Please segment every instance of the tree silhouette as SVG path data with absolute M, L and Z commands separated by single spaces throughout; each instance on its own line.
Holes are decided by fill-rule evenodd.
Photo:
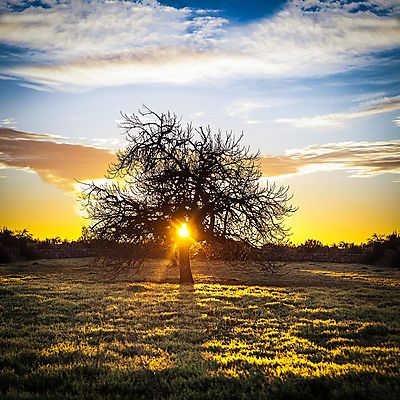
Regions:
M 92 222 L 88 229 L 93 237 L 102 240 L 103 254 L 108 261 L 113 260 L 118 270 L 125 266 L 138 267 L 148 256 L 161 248 L 177 247 L 181 283 L 193 283 L 188 251 L 194 242 L 201 242 L 234 258 L 260 248 L 267 243 L 281 242 L 288 234 L 282 220 L 296 210 L 291 206 L 287 188 L 260 182 L 261 172 L 258 162 L 259 154 L 254 154 L 241 143 L 242 136 L 236 137 L 231 133 L 212 133 L 210 127 L 195 128 L 190 124 L 183 126 L 180 119 L 173 113 L 158 114 L 145 107 L 134 115 L 121 114 L 124 120 L 119 125 L 125 132 L 127 147 L 117 153 L 117 161 L 109 166 L 108 175 L 109 182 L 102 184 L 90 183 L 85 186 L 83 194 L 83 204 Z M 188 237 L 176 235 L 183 225 L 188 231 Z M 261 265 L 263 260 L 258 256 Z

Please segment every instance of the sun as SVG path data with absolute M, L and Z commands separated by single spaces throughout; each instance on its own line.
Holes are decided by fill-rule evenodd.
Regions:
M 185 223 L 183 223 L 178 231 L 179 236 L 183 238 L 187 238 L 189 235 L 189 231 L 187 227 L 187 224 Z

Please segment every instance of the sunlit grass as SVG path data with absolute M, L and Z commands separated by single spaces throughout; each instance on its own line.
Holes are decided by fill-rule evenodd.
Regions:
M 374 276 L 370 274 L 366 273 L 354 272 L 343 272 L 320 270 L 302 270 L 305 272 L 321 275 L 335 277 L 339 277 L 348 280 L 352 280 L 361 282 L 365 282 L 379 284 L 381 283 L 388 286 L 400 286 L 400 280 L 395 278 L 390 277 Z
M 57 274 L 30 264 L 18 269 L 19 274 L 4 269 L 0 284 L 0 348 L 0 398 L 94 398 L 165 399 L 313 398 L 375 398 L 396 399 L 400 394 L 399 366 L 400 362 L 400 305 L 398 285 L 379 281 L 332 287 L 322 285 L 320 280 L 311 281 L 315 286 L 292 285 L 288 286 L 232 285 L 217 283 L 199 283 L 191 290 L 172 283 L 130 282 L 100 283 L 85 274 L 85 269 L 80 265 L 81 274 L 69 274 L 60 266 Z

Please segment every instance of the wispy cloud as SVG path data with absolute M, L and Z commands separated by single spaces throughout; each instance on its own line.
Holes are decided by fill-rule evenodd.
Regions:
M 71 192 L 75 190 L 75 180 L 83 181 L 93 179 L 102 178 L 106 172 L 107 167 L 110 162 L 114 161 L 114 157 L 110 151 L 82 145 L 61 143 L 55 142 L 60 137 L 54 135 L 38 134 L 14 131 L 10 129 L 0 128 L 0 166 L 21 169 L 37 172 L 44 181 L 55 185 L 59 187 L 64 191 Z
M 353 176 L 363 177 L 384 174 L 400 174 L 400 140 L 392 140 L 390 141 L 360 142 L 353 142 L 333 143 L 322 145 L 314 145 L 300 149 L 288 150 L 285 155 L 273 156 L 263 156 L 261 160 L 263 175 L 271 177 L 276 176 L 301 174 L 319 171 L 330 170 L 346 170 L 351 172 Z
M 15 0 L 12 7 L 3 6 L 0 16 L 0 42 L 27 49 L 25 65 L 3 66 L 0 71 L 4 76 L 23 78 L 40 86 L 36 88 L 68 89 L 149 82 L 162 82 L 178 84 L 191 84 L 232 79 L 324 75 L 372 64 L 376 61 L 373 54 L 400 47 L 399 3 L 389 1 L 363 2 L 363 9 L 355 10 L 355 3 L 295 0 L 288 2 L 284 9 L 273 17 L 246 24 L 235 25 L 210 10 L 198 10 L 160 5 L 155 1 L 129 2 L 105 1 L 45 1 L 49 8 L 31 7 L 22 11 L 15 11 L 19 1 Z
M 240 116 L 241 117 L 248 117 L 251 112 L 258 109 L 268 108 L 271 107 L 271 104 L 263 101 L 242 101 L 238 102 L 235 102 L 235 103 L 228 106 L 227 111 L 228 115 L 232 117 Z
M 254 117 L 254 112 L 264 109 L 269 108 L 273 105 L 265 101 L 257 100 L 247 100 L 245 101 L 239 101 L 234 103 L 230 105 L 226 108 L 227 115 L 234 118 L 240 118 L 244 122 L 250 125 L 253 124 L 258 124 L 264 122 Z
M 95 138 L 91 139 L 91 141 L 96 148 L 105 148 L 107 149 L 112 148 L 118 148 L 122 146 L 125 142 L 124 140 L 116 138 Z
M 284 118 L 276 119 L 275 122 L 280 123 L 288 124 L 294 127 L 301 128 L 312 128 L 329 127 L 341 125 L 345 122 L 355 119 L 372 116 L 378 114 L 394 111 L 400 109 L 400 95 L 396 96 L 390 97 L 381 97 L 367 101 L 361 104 L 356 110 L 344 113 L 335 113 L 310 117 L 290 118 Z
M 15 119 L 13 118 L 3 118 L 5 119 L 0 119 L 0 127 L 15 128 L 17 123 Z
M 38 173 L 44 181 L 55 185 L 67 192 L 72 192 L 76 190 L 76 180 L 83 181 L 102 179 L 109 163 L 116 161 L 111 151 L 88 146 L 55 142 L 60 138 L 54 135 L 38 134 L 14 131 L 10 129 L 0 128 L 0 167 L 17 168 Z M 363 177 L 384 174 L 400 174 L 400 139 L 390 141 L 329 143 L 324 145 L 314 145 L 299 149 L 289 150 L 283 155 L 264 155 L 261 159 L 261 166 L 264 177 L 270 177 L 289 176 L 329 170 L 347 170 L 354 176 Z
M 45 86 L 38 84 L 29 83 L 23 82 L 18 83 L 19 86 L 24 87 L 30 89 L 34 89 L 34 90 L 47 92 L 51 91 L 51 89 Z
M 204 112 L 202 111 L 198 111 L 193 113 L 192 113 L 190 117 L 190 119 L 195 118 L 199 118 L 204 116 Z

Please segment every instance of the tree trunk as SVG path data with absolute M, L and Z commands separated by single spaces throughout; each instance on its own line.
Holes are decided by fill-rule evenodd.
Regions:
M 189 244 L 185 243 L 184 243 L 179 246 L 179 257 L 180 279 L 180 284 L 186 284 L 193 285 L 194 282 L 190 266 L 189 249 Z

